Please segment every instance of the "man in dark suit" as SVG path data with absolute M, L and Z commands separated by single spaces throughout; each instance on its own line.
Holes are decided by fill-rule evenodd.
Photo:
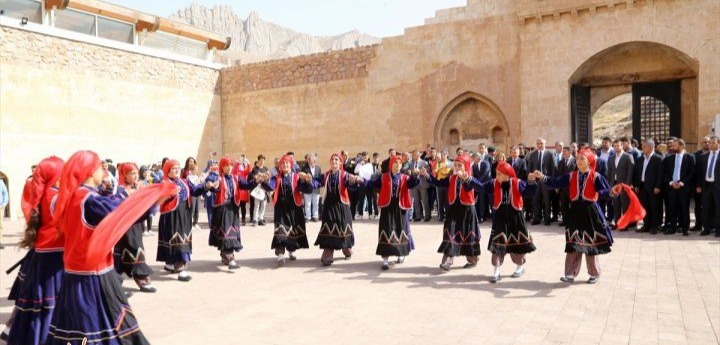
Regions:
M 539 137 L 536 141 L 536 150 L 531 153 L 528 158 L 528 171 L 540 171 L 546 176 L 554 176 L 557 168 L 556 162 L 552 152 L 546 148 L 546 140 Z M 534 202 L 534 219 L 532 222 L 533 225 L 538 225 L 543 219 L 545 225 L 551 225 L 551 211 L 550 190 L 544 185 L 540 185 L 539 192 L 535 195 Z
M 575 159 L 572 154 L 572 147 L 568 146 L 564 146 L 562 150 L 562 157 L 558 166 L 557 176 L 562 176 L 570 173 L 576 169 L 576 164 Z M 569 212 L 569 206 L 570 202 L 569 195 L 569 188 L 564 188 L 559 190 L 558 189 L 558 193 L 561 213 L 563 220 L 559 225 L 564 227 L 564 222 Z
M 391 147 L 388 151 L 388 158 L 382 161 L 381 164 L 381 173 L 386 173 L 390 171 L 389 167 L 389 163 L 390 157 L 392 157 L 396 155 L 396 150 L 392 148 Z
M 660 155 L 654 152 L 655 148 L 655 142 L 651 139 L 646 139 L 642 145 L 643 153 L 635 164 L 634 183 L 635 189 L 638 194 L 640 202 L 646 211 L 646 215 L 643 221 L 643 227 L 637 230 L 639 232 L 649 232 L 652 234 L 656 234 L 662 222 L 662 201 L 661 194 L 663 182 L 663 161 Z
M 616 140 L 611 144 L 615 153 L 614 157 L 608 162 L 608 181 L 611 186 L 613 186 L 624 183 L 632 187 L 633 183 L 634 165 L 634 160 L 633 156 L 623 150 L 622 144 L 621 140 Z M 614 217 L 611 228 L 615 229 L 618 220 L 622 214 L 626 211 L 629 204 L 629 200 L 628 196 L 624 194 L 620 194 L 618 197 L 614 197 L 612 202 Z M 632 224 L 628 227 L 635 228 L 634 224 Z M 628 229 L 618 229 L 624 231 Z
M 520 146 L 513 146 L 510 150 L 510 157 L 506 160 L 513 168 L 518 178 L 525 180 L 527 179 L 528 173 L 526 160 L 520 156 Z M 525 220 L 530 220 L 532 213 L 533 208 L 532 205 L 532 201 L 533 197 L 523 196 L 523 200 L 525 216 Z
M 695 224 L 690 230 L 695 231 L 703 230 L 703 225 L 704 217 L 702 214 L 702 193 L 693 193 L 694 204 Z M 709 141 L 710 137 L 706 135 L 703 139 L 701 143 L 699 143 L 700 149 L 696 151 L 694 155 L 696 163 L 697 163 L 699 167 L 701 156 L 709 151 Z M 695 179 L 697 184 L 702 183 L 704 177 L 703 175 L 704 171 L 700 171 L 699 169 L 696 169 L 696 174 Z
M 695 161 L 694 156 L 685 151 L 685 141 L 682 139 L 677 139 L 672 143 L 676 153 L 670 155 L 665 159 L 668 161 L 664 175 L 665 182 L 668 187 L 668 192 L 669 203 L 667 213 L 668 223 L 668 228 L 665 232 L 666 235 L 675 234 L 679 229 L 682 230 L 683 236 L 689 236 L 690 215 L 689 214 L 689 205 L 694 185 L 694 181 Z
M 318 222 L 319 218 L 320 187 L 316 189 L 313 189 L 311 193 L 303 193 L 305 208 L 305 217 L 306 221 Z M 323 174 L 321 168 L 316 164 L 317 158 L 314 154 L 307 154 L 305 157 L 306 161 L 301 170 L 301 171 L 310 175 L 314 178 L 320 178 Z
M 611 148 L 612 140 L 611 138 L 606 136 L 602 138 L 602 141 L 600 149 L 597 152 L 598 159 L 596 165 L 596 172 L 600 174 L 608 180 L 607 171 L 607 163 L 615 156 L 615 151 Z M 607 219 L 614 219 L 614 214 L 611 202 L 600 198 L 599 203 L 600 207 Z
M 471 155 L 473 161 L 472 172 L 473 177 L 480 182 L 485 182 L 491 180 L 491 167 L 487 160 L 483 159 L 481 154 L 476 152 Z M 485 212 L 488 202 L 488 196 L 484 193 L 475 193 L 476 200 L 476 204 L 475 204 L 478 221 L 481 223 L 485 221 L 487 216 Z
M 714 228 L 716 237 L 720 237 L 720 161 L 720 143 L 717 136 L 712 136 L 708 138 L 708 151 L 702 155 L 698 166 L 698 180 L 696 192 L 701 193 L 702 197 L 703 223 L 703 230 L 699 235 L 706 236 L 710 234 Z

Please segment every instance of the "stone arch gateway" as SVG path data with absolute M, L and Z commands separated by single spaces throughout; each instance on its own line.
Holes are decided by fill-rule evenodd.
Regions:
M 627 91 L 632 91 L 632 133 L 635 138 L 648 137 L 663 140 L 670 136 L 693 138 L 697 136 L 698 111 L 694 105 L 698 102 L 697 78 L 700 64 L 684 52 L 664 44 L 644 41 L 636 41 L 619 44 L 600 51 L 582 64 L 569 79 L 570 88 L 572 129 L 572 139 L 582 142 L 589 142 L 592 137 L 592 115 L 599 106 L 620 93 Z
M 495 146 L 499 150 L 504 152 L 508 150 L 509 127 L 506 117 L 497 105 L 490 99 L 480 94 L 472 92 L 465 92 L 452 100 L 444 107 L 438 116 L 434 128 L 434 142 L 442 148 L 446 148 L 451 152 L 460 147 L 473 150 L 478 144 L 483 143 L 489 146 Z

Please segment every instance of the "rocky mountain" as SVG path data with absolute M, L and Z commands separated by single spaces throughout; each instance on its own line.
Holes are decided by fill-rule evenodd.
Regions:
M 628 137 L 632 137 L 632 93 L 627 93 L 614 98 L 604 104 L 597 110 L 592 119 L 593 125 L 593 136 L 594 144 L 600 145 L 602 137 L 607 136 L 613 138 Z
M 379 43 L 380 39 L 357 31 L 353 31 L 335 36 L 323 37 L 300 33 L 262 20 L 257 12 L 251 12 L 245 21 L 238 17 L 230 6 L 218 5 L 210 8 L 194 3 L 189 6 L 178 11 L 170 16 L 171 19 L 187 23 L 200 28 L 230 36 L 232 40 L 231 47 L 226 51 L 219 54 L 223 62 L 235 64 L 242 63 L 248 63 L 288 57 L 357 47 Z

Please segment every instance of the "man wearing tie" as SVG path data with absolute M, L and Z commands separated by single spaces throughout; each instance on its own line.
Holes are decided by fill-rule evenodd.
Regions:
M 704 217 L 702 214 L 702 194 L 698 192 L 699 193 L 693 193 L 694 204 L 695 224 L 690 230 L 695 231 L 703 230 L 703 223 Z M 705 136 L 702 141 L 702 142 L 697 145 L 701 148 L 694 153 L 696 164 L 697 162 L 699 168 L 700 161 L 702 156 L 709 151 L 709 136 Z M 703 174 L 706 172 L 699 169 L 696 169 L 696 183 L 701 184 L 703 180 Z
M 700 235 L 705 236 L 710 235 L 713 229 L 715 230 L 715 237 L 720 237 L 720 181 L 716 180 L 720 177 L 720 163 L 718 163 L 720 152 L 720 144 L 717 136 L 710 136 L 708 142 L 709 151 L 701 156 L 700 162 L 698 166 L 698 182 L 696 192 L 701 193 L 702 197 L 703 223 L 703 230 Z
M 431 218 L 431 211 L 429 203 L 428 192 L 430 185 L 425 177 L 420 177 L 420 184 L 415 188 L 411 189 L 413 200 L 413 221 L 420 221 L 422 218 L 425 222 L 429 222 Z M 412 159 L 410 162 L 410 170 L 413 172 L 419 171 L 423 169 L 429 170 L 429 165 L 426 160 L 421 159 L 420 154 L 418 150 L 414 150 L 412 154 Z
M 616 139 L 612 144 L 613 149 L 615 153 L 614 157 L 608 162 L 608 181 L 612 187 L 613 186 L 624 183 L 629 186 L 633 185 L 634 162 L 633 156 L 623 150 L 623 145 L 621 141 Z M 613 198 L 612 202 L 614 218 L 611 228 L 616 228 L 617 221 L 626 210 L 629 204 L 629 197 L 623 193 L 618 196 Z M 629 225 L 631 228 L 635 227 L 634 223 Z M 618 229 L 624 231 L 628 229 Z
M 473 162 L 471 170 L 473 177 L 478 181 L 482 183 L 491 180 L 491 166 L 489 162 L 483 158 L 482 154 L 476 152 L 471 155 Z M 486 211 L 488 203 L 488 196 L 484 193 L 475 193 L 476 202 L 475 205 L 478 222 L 483 223 L 486 219 Z
M 654 152 L 655 148 L 655 142 L 651 139 L 646 139 L 642 145 L 643 154 L 639 158 L 635 165 L 634 183 L 635 189 L 638 194 L 640 202 L 646 211 L 646 215 L 643 221 L 643 227 L 637 230 L 639 232 L 650 232 L 650 234 L 656 234 L 662 222 L 662 201 L 661 194 L 663 182 L 663 161 L 661 156 Z
M 557 168 L 557 165 L 552 153 L 545 148 L 546 140 L 539 137 L 536 141 L 536 150 L 529 154 L 528 171 L 539 171 L 546 176 L 554 176 Z M 543 219 L 545 225 L 551 225 L 551 210 L 550 191 L 545 185 L 541 185 L 534 198 L 534 219 L 531 225 L 538 225 Z
M 682 231 L 684 236 L 689 236 L 689 225 L 690 221 L 689 206 L 694 178 L 695 161 L 693 155 L 686 153 L 685 148 L 685 143 L 683 139 L 678 139 L 673 142 L 675 153 L 667 157 L 668 161 L 665 173 L 665 181 L 668 188 L 668 198 L 667 223 L 668 227 L 664 234 L 669 235 L 675 234 L 678 230 L 678 226 Z
M 572 147 L 568 146 L 564 146 L 562 150 L 562 157 L 558 166 L 558 171 L 557 176 L 562 176 L 570 173 L 576 170 L 576 166 L 575 159 L 572 154 Z M 563 220 L 559 225 L 564 226 L 565 221 L 569 212 L 569 206 L 570 202 L 569 195 L 569 188 L 563 188 L 558 190 L 559 195 L 560 209 Z

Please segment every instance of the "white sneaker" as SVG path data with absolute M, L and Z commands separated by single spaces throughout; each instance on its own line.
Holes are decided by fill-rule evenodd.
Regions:
M 191 280 L 192 278 L 186 270 L 182 270 L 178 275 L 178 280 L 186 282 Z

